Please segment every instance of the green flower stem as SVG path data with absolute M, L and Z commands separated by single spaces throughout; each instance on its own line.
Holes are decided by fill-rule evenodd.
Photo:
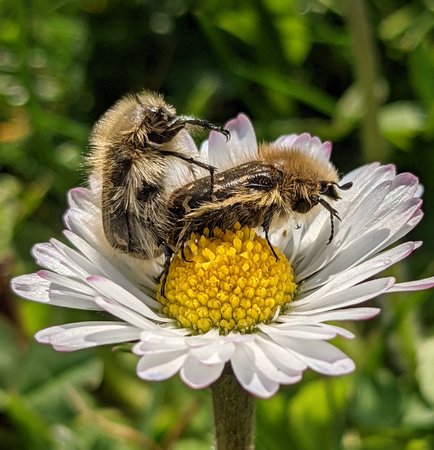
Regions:
M 227 365 L 224 371 L 220 378 L 212 387 L 212 394 L 215 428 L 216 450 L 254 450 L 254 398 L 246 391 L 241 386 L 235 377 L 231 368 Z
M 365 161 L 386 160 L 387 156 L 387 151 L 385 142 L 379 128 L 378 117 L 380 102 L 380 86 L 378 72 L 376 51 L 372 31 L 370 26 L 366 9 L 366 5 L 364 0 L 349 0 L 347 3 L 347 17 L 352 44 L 354 70 L 356 81 L 362 96 L 364 109 L 361 126 L 362 147 Z

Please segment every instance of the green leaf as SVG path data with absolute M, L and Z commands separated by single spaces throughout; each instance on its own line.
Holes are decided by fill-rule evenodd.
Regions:
M 424 398 L 434 407 L 434 337 L 430 337 L 419 343 L 417 350 L 417 376 L 419 383 L 420 390 Z
M 409 56 L 409 73 L 412 86 L 416 94 L 417 94 L 424 104 L 432 105 L 434 102 L 434 52 L 433 48 L 430 49 L 427 43 L 421 43 Z
M 20 210 L 20 204 L 17 198 L 22 188 L 20 182 L 13 176 L 6 174 L 2 174 L 0 177 L 0 209 L 3 213 L 0 216 L 0 256 L 10 248 L 14 228 L 17 222 Z
M 322 379 L 310 382 L 301 387 L 289 403 L 288 408 L 288 425 L 296 442 L 295 448 L 310 450 L 315 450 L 319 448 L 323 450 L 335 450 L 341 438 L 342 426 L 338 418 L 341 417 L 347 405 L 352 387 L 352 378 L 348 376 L 334 379 Z
M 16 375 L 15 370 L 18 366 L 19 355 L 17 345 L 17 336 L 11 324 L 4 319 L 0 317 L 0 385 L 2 389 L 6 389 L 14 379 Z M 0 405 L 4 401 L 3 397 Z
M 402 394 L 398 388 L 396 380 L 390 371 L 384 370 L 379 370 L 372 378 L 362 375 L 358 376 L 356 384 L 356 393 L 352 410 L 354 416 L 359 424 L 366 426 L 377 428 L 395 426 L 400 423 L 403 411 Z
M 383 19 L 380 25 L 379 30 L 379 34 L 382 39 L 387 41 L 397 39 L 401 35 L 407 31 L 409 27 L 413 24 L 417 15 L 417 10 L 413 4 L 407 4 L 401 8 L 395 10 L 388 16 Z
M 50 348 L 35 343 L 29 346 L 28 352 L 24 355 L 18 366 L 16 381 L 17 387 L 28 405 L 42 413 L 47 420 L 58 421 L 60 417 L 66 417 L 71 414 L 70 396 L 70 390 L 84 388 L 93 389 L 100 385 L 102 377 L 102 364 L 99 358 L 94 356 L 92 352 L 88 351 L 73 353 L 57 353 Z
M 433 408 L 422 401 L 419 395 L 413 395 L 409 400 L 406 406 L 403 419 L 403 425 L 409 427 L 419 429 L 424 428 L 431 429 L 434 425 L 434 412 Z
M 316 87 L 302 81 L 297 81 L 292 78 L 270 70 L 265 67 L 251 65 L 247 63 L 240 62 L 234 67 L 234 71 L 237 75 L 255 82 L 269 89 L 280 93 L 296 100 L 315 109 L 319 112 L 332 116 L 335 114 L 335 100 L 330 95 Z
M 17 395 L 10 395 L 5 413 L 13 426 L 16 442 L 14 447 L 9 448 L 28 448 L 34 450 L 46 450 L 52 447 L 52 440 L 49 428 L 45 418 L 28 406 L 24 400 Z M 1 443 L 4 444 L 4 439 Z
M 387 104 L 380 109 L 379 116 L 379 125 L 383 134 L 388 140 L 401 149 L 408 149 L 413 138 L 424 131 L 426 118 L 423 110 L 420 105 L 415 102 L 405 101 L 401 101 L 393 103 Z

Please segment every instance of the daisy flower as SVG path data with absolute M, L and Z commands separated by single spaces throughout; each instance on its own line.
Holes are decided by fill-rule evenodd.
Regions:
M 353 338 L 354 334 L 334 323 L 341 321 L 369 319 L 379 313 L 379 308 L 359 305 L 384 293 L 426 289 L 434 286 L 434 277 L 418 281 L 398 282 L 392 276 L 374 278 L 377 274 L 410 255 L 422 242 L 396 243 L 417 225 L 422 217 L 421 188 L 416 177 L 410 173 L 396 174 L 394 166 L 372 163 L 361 167 L 345 175 L 341 183 L 353 182 L 353 186 L 336 204 L 341 220 L 335 223 L 334 239 L 327 245 L 330 229 L 330 214 L 318 205 L 303 223 L 289 222 L 279 229 L 271 230 L 269 237 L 280 259 L 275 258 L 266 241 L 251 229 L 217 230 L 213 235 L 193 236 L 185 249 L 192 261 L 188 262 L 177 256 L 172 260 L 164 298 L 155 281 L 161 270 L 162 259 L 154 261 L 140 261 L 115 252 L 108 244 L 101 230 L 100 187 L 94 181 L 89 188 L 73 188 L 68 195 L 69 207 L 65 216 L 67 245 L 55 239 L 33 246 L 33 256 L 42 269 L 36 273 L 20 276 L 11 281 L 15 294 L 33 301 L 64 307 L 107 312 L 111 319 L 58 325 L 39 331 L 35 339 L 60 351 L 73 351 L 101 345 L 134 342 L 133 352 L 138 355 L 137 375 L 146 380 L 164 380 L 178 374 L 188 386 L 198 389 L 209 386 L 220 378 L 225 367 L 231 367 L 240 385 L 255 397 L 268 398 L 275 394 L 281 385 L 297 383 L 308 368 L 325 375 L 342 375 L 354 371 L 354 362 L 329 341 L 335 337 Z M 257 157 L 258 147 L 253 125 L 244 114 L 225 125 L 232 135 L 230 141 L 215 131 L 201 147 L 200 153 L 204 160 L 222 170 Z M 332 145 L 307 134 L 282 136 L 274 142 L 283 148 L 295 148 L 323 161 L 329 161 Z M 197 151 L 191 139 L 185 138 L 191 151 Z

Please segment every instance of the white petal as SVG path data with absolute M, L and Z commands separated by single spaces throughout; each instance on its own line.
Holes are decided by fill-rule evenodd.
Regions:
M 302 225 L 293 229 L 292 234 L 292 249 L 291 253 L 289 253 L 287 248 L 285 248 L 284 252 L 288 257 L 289 261 L 293 264 L 296 257 L 300 250 L 300 246 L 302 242 L 302 239 L 304 230 L 304 226 L 302 223 Z
M 321 288 L 315 292 L 315 296 L 321 296 L 334 291 L 340 291 L 371 277 L 410 255 L 416 249 L 421 246 L 421 242 L 407 242 L 386 251 L 352 268 L 355 262 L 347 259 L 353 256 L 350 252 L 345 250 L 339 255 L 322 270 L 304 283 L 301 288 L 302 293 L 321 285 L 326 284 Z M 361 254 L 357 256 L 363 257 Z
M 209 144 L 208 140 L 205 140 L 201 143 L 199 151 L 200 157 L 204 160 L 209 162 L 208 150 Z
M 169 319 L 163 318 L 150 309 L 146 304 L 130 292 L 107 278 L 98 276 L 91 276 L 86 279 L 87 282 L 100 293 L 107 298 L 113 299 L 117 303 L 122 305 L 149 319 L 160 322 L 169 321 Z M 143 299 L 144 295 L 141 296 Z
M 51 239 L 50 242 L 55 249 L 63 258 L 67 262 L 68 262 L 71 268 L 77 274 L 75 275 L 84 278 L 92 274 L 101 274 L 100 270 L 98 265 L 93 264 L 84 256 L 79 252 L 69 247 L 56 239 Z
M 325 158 L 325 159 L 329 160 L 332 152 L 332 143 L 327 141 L 322 144 L 320 149 L 323 154 Z
M 297 267 L 297 281 L 303 280 L 315 273 L 314 277 L 322 284 L 327 278 L 323 279 L 321 270 L 327 270 L 329 265 L 333 264 L 333 272 L 336 273 L 357 263 L 363 258 L 367 258 L 374 253 L 389 236 L 388 230 L 384 229 L 373 229 L 353 240 L 348 246 L 343 248 L 336 243 L 332 242 L 329 249 L 319 252 L 309 251 L 301 261 L 295 261 L 294 263 Z M 299 249 L 300 255 L 303 255 L 303 249 Z M 332 269 L 328 269 L 330 273 Z M 323 241 L 324 245 L 327 244 Z
M 289 337 L 299 338 L 306 339 L 318 340 L 327 339 L 325 340 L 331 339 L 335 337 L 337 333 L 331 329 L 325 329 L 318 324 L 312 323 L 314 324 L 298 324 L 292 323 L 290 327 L 285 326 L 271 325 L 260 324 L 258 327 L 261 331 L 267 334 L 282 334 Z
M 50 284 L 47 280 L 42 279 L 38 274 L 35 273 L 33 274 L 24 275 L 13 278 L 11 282 L 11 288 L 13 292 L 22 297 L 31 300 L 43 303 L 49 303 L 49 297 L 48 292 Z
M 391 244 L 397 241 L 407 234 L 420 222 L 424 215 L 422 209 L 416 209 L 411 217 L 397 229 L 391 237 L 382 244 L 382 248 L 386 248 Z
M 342 250 L 335 259 L 331 261 L 322 269 L 300 284 L 299 292 L 301 293 L 300 300 L 310 294 L 311 290 L 317 288 L 314 295 L 319 297 L 331 291 L 339 291 L 365 280 L 369 278 L 373 275 L 380 272 L 391 265 L 390 259 L 377 260 L 371 264 L 367 263 L 357 264 L 364 255 L 358 252 L 359 248 L 356 242 L 355 247 L 350 247 L 355 251 L 346 250 Z M 363 245 L 362 241 L 359 242 Z
M 289 323 L 303 321 L 310 323 L 314 322 L 316 323 L 331 320 L 335 321 L 344 320 L 364 320 L 372 318 L 380 312 L 380 308 L 366 307 L 359 307 L 357 308 L 338 309 L 320 313 L 305 311 L 307 312 L 298 313 L 294 311 L 287 315 L 283 315 L 279 317 L 279 321 Z
M 397 175 L 392 181 L 391 186 L 394 196 L 400 198 L 402 201 L 410 199 L 412 197 L 419 197 L 416 195 L 418 188 L 419 182 L 418 178 L 414 175 L 408 172 L 404 172 Z
M 363 173 L 364 177 L 359 177 L 353 180 L 353 187 L 348 191 L 344 192 L 343 200 L 339 201 L 339 211 L 343 224 L 352 224 L 350 229 L 351 237 L 359 235 L 359 230 L 377 214 L 381 211 L 380 206 L 390 193 L 390 187 L 394 174 L 394 167 L 382 166 L 367 174 Z
M 215 131 L 211 131 L 208 141 L 203 142 L 200 151 L 201 155 L 208 160 L 210 164 L 215 166 L 220 170 L 224 170 L 242 163 L 248 161 L 254 160 L 258 158 L 258 148 L 254 129 L 250 121 L 247 116 L 243 114 L 239 114 L 235 119 L 229 121 L 224 127 L 230 131 L 230 138 L 228 142 L 222 134 Z
M 225 136 L 220 133 L 216 131 L 211 131 L 208 142 L 208 154 L 209 162 L 211 165 L 216 167 L 220 170 L 224 170 L 236 164 L 232 160 L 229 146 L 228 146 Z
M 279 387 L 279 383 L 268 379 L 256 369 L 254 358 L 254 354 L 251 348 L 246 346 L 238 345 L 232 358 L 231 363 L 235 376 L 243 388 L 255 396 L 262 398 L 268 398 L 275 394 Z
M 101 209 L 95 207 L 93 212 L 78 210 L 75 208 L 70 208 L 63 217 L 68 230 L 80 237 L 93 247 L 93 249 L 101 253 L 103 248 L 106 243 L 102 224 Z
M 396 175 L 396 170 L 395 166 L 391 164 L 385 165 L 381 165 L 377 162 L 375 162 L 361 167 L 347 174 L 342 178 L 341 182 L 346 183 L 352 180 L 358 188 L 357 192 L 353 188 L 349 191 L 352 196 L 360 196 L 364 197 L 369 190 L 366 187 L 374 188 L 379 185 L 388 180 L 392 180 Z
M 346 339 L 353 339 L 355 338 L 355 334 L 348 330 L 342 327 L 334 325 L 328 324 L 321 324 L 322 327 L 334 330 L 336 333 L 336 335 L 338 335 Z
M 52 244 L 48 243 L 40 243 L 42 244 L 37 244 L 32 248 L 32 253 L 38 265 L 42 267 L 46 268 L 55 272 L 67 276 L 76 276 L 77 272 L 71 269 L 71 264 L 67 261 L 63 255 L 58 252 Z
M 317 313 L 350 306 L 363 302 L 375 297 L 388 290 L 393 286 L 395 279 L 390 277 L 370 281 L 351 287 L 341 292 L 332 293 L 319 298 L 315 298 L 310 301 L 310 296 L 308 296 L 302 300 L 292 302 L 293 311 L 300 312 L 317 312 Z
M 184 161 L 178 158 L 172 158 L 167 168 L 166 187 L 169 187 L 169 192 L 180 187 L 197 178 L 209 175 L 209 171 L 189 162 Z M 189 156 L 198 161 L 207 162 L 207 160 L 204 160 L 199 152 L 193 139 L 190 134 L 186 130 L 182 130 L 178 135 L 178 142 L 183 150 L 184 154 Z
M 204 364 L 213 364 L 224 363 L 228 361 L 234 353 L 235 347 L 232 342 L 228 342 L 224 339 L 215 338 L 217 342 L 211 341 L 206 345 L 202 345 L 197 347 L 193 347 L 190 351 L 190 354 L 199 361 Z
M 291 374 L 287 374 L 287 370 L 280 370 L 280 365 L 275 365 L 272 357 L 270 358 L 268 353 L 264 352 L 263 348 L 255 342 L 250 342 L 246 344 L 251 350 L 254 356 L 254 361 L 257 373 L 261 374 L 261 378 L 267 378 L 280 384 L 290 384 L 299 381 L 302 373 Z
M 267 336 L 263 336 L 259 334 L 256 338 L 257 343 L 279 369 L 292 376 L 296 376 L 302 372 L 308 367 L 306 363 L 282 346 L 276 343 Z
M 188 132 L 184 129 L 179 132 L 177 136 L 178 137 L 178 141 L 181 145 L 184 151 L 194 157 L 198 154 L 198 149 L 194 141 L 189 132 Z
M 211 364 L 204 364 L 198 361 L 193 357 L 189 356 L 180 371 L 180 377 L 187 385 L 194 389 L 201 389 L 207 387 L 219 378 L 223 370 L 225 363 Z
M 410 200 L 400 203 L 381 216 L 377 216 L 378 222 L 371 223 L 371 226 L 375 226 L 382 227 L 380 226 L 388 227 L 390 231 L 390 238 L 385 242 L 381 248 L 387 247 L 390 243 L 394 243 L 397 239 L 397 234 L 400 233 L 401 228 L 404 226 L 416 216 L 420 210 L 422 205 L 422 200 L 415 198 L 411 198 Z
M 70 208 L 76 208 L 85 211 L 93 208 L 96 204 L 98 197 L 95 192 L 85 188 L 78 187 L 71 189 L 68 193 L 68 204 Z
M 124 342 L 128 342 L 139 339 L 141 330 L 130 325 L 120 322 L 79 322 L 49 328 L 39 331 L 35 336 L 36 340 L 41 343 L 52 345 L 55 350 L 62 351 L 72 351 L 104 345 Z
M 276 324 L 272 333 L 279 332 L 288 336 L 292 337 L 310 339 L 322 339 L 329 340 L 339 335 L 347 339 L 352 339 L 356 336 L 351 332 L 341 327 L 334 325 L 323 323 L 320 321 L 316 321 L 310 317 L 295 316 L 292 321 L 283 321 L 280 323 Z M 305 331 L 303 333 L 288 333 L 289 330 L 295 330 L 293 329 Z
M 117 251 L 111 247 L 105 237 L 101 217 L 101 213 L 100 209 L 91 213 L 89 217 L 79 214 L 70 209 L 65 216 L 65 222 L 72 234 L 80 237 L 85 243 L 80 250 L 94 262 L 89 269 L 86 275 L 105 275 L 117 282 L 121 284 L 132 286 L 140 284 L 147 293 L 152 295 L 155 291 L 156 285 L 153 278 L 161 272 L 161 267 L 158 260 L 148 260 L 138 259 Z M 113 278 L 113 270 L 117 271 L 118 275 Z M 105 270 L 95 269 L 100 267 Z M 89 247 L 93 250 L 88 252 Z M 102 261 L 104 266 L 100 265 Z
M 343 223 L 335 223 L 337 231 L 333 240 L 328 246 L 327 243 L 329 231 L 329 215 L 324 211 L 319 214 L 317 220 L 322 216 L 323 224 L 320 234 L 311 239 L 312 243 L 311 248 L 306 253 L 304 248 L 300 249 L 301 262 L 296 260 L 298 267 L 298 278 L 303 279 L 316 272 L 327 264 L 336 256 L 343 258 L 342 252 L 346 251 L 350 255 L 355 255 L 349 257 L 353 262 L 365 255 L 365 259 L 383 244 L 393 233 L 398 227 L 397 223 L 402 224 L 406 222 L 404 216 L 411 214 L 407 206 L 399 205 L 399 213 L 393 211 L 397 216 L 392 223 L 381 226 L 381 216 L 386 218 L 382 204 L 390 190 L 390 181 L 386 181 L 374 188 L 370 188 L 369 195 L 362 197 L 363 191 L 355 190 L 357 198 L 351 198 L 351 190 L 346 192 L 347 209 L 343 200 L 337 206 Z M 374 226 L 369 224 L 377 224 Z M 352 251 L 349 247 L 353 247 Z
M 285 347 L 296 355 L 312 369 L 325 375 L 342 375 L 352 372 L 355 368 L 354 362 L 341 351 L 332 345 L 324 341 L 316 341 L 314 346 L 311 341 L 291 338 L 276 334 L 273 334 L 269 336 L 279 344 Z
M 292 148 L 294 142 L 298 135 L 293 133 L 294 134 L 284 135 L 281 136 L 273 142 L 275 144 L 280 147 Z
M 84 283 L 79 280 L 74 279 L 66 276 L 57 274 L 46 270 L 38 271 L 38 275 L 42 278 L 56 285 L 61 289 L 65 291 L 71 291 L 75 293 L 80 293 L 85 294 L 89 296 L 94 296 L 96 293 L 96 291 Z
M 190 336 L 188 340 L 188 345 L 192 348 L 210 345 L 211 343 L 224 342 L 225 340 L 220 334 L 218 330 L 212 327 L 209 331 L 204 334 Z
M 31 274 L 14 278 L 11 282 L 11 289 L 18 295 L 24 298 L 34 301 L 47 304 L 77 309 L 92 310 L 101 310 L 95 303 L 93 297 L 88 295 L 70 291 L 59 285 L 55 285 L 47 280 L 43 279 L 39 274 Z
M 324 323 L 320 323 L 319 326 L 325 330 L 330 331 L 328 332 L 333 333 L 337 336 L 340 336 L 346 339 L 351 339 L 355 338 L 355 334 L 350 331 L 342 327 L 334 325 Z
M 293 143 L 293 147 L 298 149 L 302 151 L 308 152 L 310 149 L 311 136 L 307 133 L 303 133 L 299 135 L 298 135 L 294 141 Z
M 281 140 L 279 142 L 282 147 L 293 148 L 297 149 L 305 153 L 311 157 L 316 159 L 323 160 L 329 160 L 331 153 L 332 149 L 332 145 L 330 142 L 326 142 L 322 143 L 320 139 L 307 133 L 303 133 L 299 135 L 292 135 L 286 136 L 286 139 Z
M 174 350 L 175 351 L 151 354 L 147 354 L 141 357 L 137 365 L 137 373 L 140 378 L 151 381 L 158 381 L 165 380 L 171 377 L 179 371 L 183 365 L 188 355 L 182 351 Z
M 91 247 L 91 246 L 78 236 L 66 230 L 64 234 L 73 245 L 89 258 L 96 267 L 100 268 L 103 274 L 114 283 L 128 291 L 145 304 L 151 307 L 159 307 L 160 304 L 140 290 L 137 286 L 130 281 L 105 258 Z M 100 275 L 94 271 L 87 274 L 91 275 Z M 143 279 L 146 283 L 146 277 L 144 273 Z
M 373 163 L 367 164 L 359 167 L 345 174 L 341 181 L 342 183 L 346 183 L 350 181 L 354 181 L 356 179 L 364 180 L 376 170 L 380 167 L 380 162 L 375 162 Z M 386 166 L 381 167 L 394 167 L 392 166 Z
M 157 349 L 159 351 L 168 351 L 184 349 L 188 351 L 189 347 L 185 338 L 185 337 L 163 328 L 156 327 L 150 331 L 146 330 L 142 333 L 140 342 L 133 348 L 134 354 L 143 355 L 150 351 Z
M 98 206 L 89 204 L 87 209 L 81 209 L 75 206 L 68 209 L 64 215 L 64 222 L 67 228 L 87 240 L 88 240 L 97 248 L 101 247 L 100 239 L 100 235 L 95 232 L 95 230 L 98 226 L 102 231 L 102 223 L 101 208 Z
M 50 284 L 49 299 L 49 304 L 55 306 L 70 308 L 75 309 L 89 310 L 102 311 L 95 301 L 95 297 L 84 294 L 80 294 L 66 291 L 65 290 L 55 289 L 60 287 L 51 285 Z
M 224 127 L 230 131 L 231 136 L 228 144 L 230 148 L 231 160 L 233 165 L 237 165 L 244 161 L 250 160 L 254 160 L 258 158 L 258 149 L 256 137 L 254 129 L 250 120 L 246 115 L 241 113 L 234 119 L 228 122 Z
M 386 227 L 389 231 L 389 239 L 379 248 L 381 249 L 392 243 L 394 243 L 397 239 L 396 235 L 400 230 L 414 215 L 416 211 L 420 210 L 423 202 L 417 198 L 413 198 L 398 205 L 391 210 L 387 211 L 381 216 L 376 217 L 377 221 L 371 224 L 367 224 L 367 226 L 374 227 Z
M 427 289 L 434 287 L 434 277 L 430 277 L 424 279 L 407 282 L 399 283 L 395 283 L 394 286 L 387 292 L 398 292 L 415 291 Z
M 95 299 L 96 304 L 109 313 L 114 316 L 138 328 L 142 329 L 149 329 L 155 327 L 155 324 L 145 317 L 135 311 L 123 306 L 122 304 L 118 303 L 110 298 L 108 298 L 101 296 L 97 296 Z
M 91 174 L 89 177 L 88 182 L 90 189 L 93 192 L 100 192 L 101 190 L 101 180 L 95 174 Z

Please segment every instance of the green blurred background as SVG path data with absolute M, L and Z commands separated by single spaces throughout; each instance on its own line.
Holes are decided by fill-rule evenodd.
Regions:
M 15 298 L 9 290 L 9 277 L 37 270 L 29 253 L 32 245 L 61 235 L 66 190 L 86 182 L 81 165 L 91 124 L 121 95 L 144 88 L 161 91 L 177 109 L 221 124 L 242 110 L 252 118 L 259 139 L 275 139 L 279 134 L 306 131 L 334 142 L 333 160 L 343 173 L 373 159 L 396 164 L 399 171 L 410 171 L 419 176 L 425 187 L 425 218 L 409 238 L 426 242 L 418 252 L 390 273 L 403 281 L 433 274 L 434 184 L 434 0 L 369 0 L 236 0 L 160 0 L 110 1 L 2 0 L 0 8 L 0 448 L 7 450 L 32 449 L 61 450 L 209 449 L 212 441 L 211 408 L 208 391 L 191 391 L 177 379 L 155 384 L 141 382 L 135 375 L 135 356 L 106 348 L 63 355 L 33 342 L 33 333 L 46 326 L 96 317 L 92 314 L 38 305 Z M 367 323 L 347 325 L 359 335 L 353 342 L 337 342 L 358 363 L 356 374 L 340 378 L 323 378 L 309 371 L 301 384 L 283 388 L 273 399 L 257 402 L 257 449 L 434 450 L 434 292 L 421 292 L 405 295 L 391 295 L 372 302 L 383 307 L 381 316 Z

